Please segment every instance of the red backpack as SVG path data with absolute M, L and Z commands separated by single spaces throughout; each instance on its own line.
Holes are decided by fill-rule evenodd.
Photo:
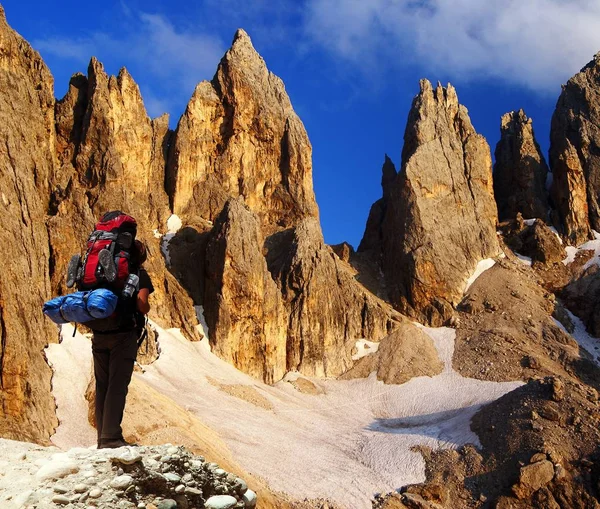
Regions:
M 137 230 L 137 224 L 134 218 L 120 211 L 113 211 L 104 214 L 89 237 L 87 243 L 87 249 L 83 259 L 78 255 L 74 255 L 69 264 L 67 275 L 67 286 L 71 287 L 76 284 L 79 290 L 89 290 L 101 287 L 105 287 L 117 290 L 122 289 L 130 273 L 131 265 L 130 258 Z

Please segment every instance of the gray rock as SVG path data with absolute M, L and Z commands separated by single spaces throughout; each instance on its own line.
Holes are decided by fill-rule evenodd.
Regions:
M 176 487 L 174 491 L 176 492 L 174 493 L 180 494 L 184 493 L 186 488 L 185 485 L 181 484 Z
M 121 475 L 114 477 L 110 483 L 110 487 L 116 490 L 124 490 L 128 488 L 133 482 L 133 478 L 129 475 L 125 474 L 126 475 Z
M 100 498 L 102 495 L 102 490 L 98 488 L 95 488 L 90 491 L 89 496 L 91 498 L 95 498 L 93 499 Z
M 185 487 L 185 494 L 196 496 L 202 495 L 202 490 L 187 486 L 189 487 Z
M 230 509 L 236 506 L 237 501 L 234 497 L 227 495 L 217 495 L 209 498 L 205 503 L 205 509 Z
M 177 474 L 170 472 L 168 472 L 163 474 L 165 478 L 171 482 L 175 483 L 179 483 L 181 481 L 181 477 Z
M 86 490 L 87 492 L 88 486 L 85 484 L 80 484 L 82 483 L 74 485 L 74 489 L 75 493 L 84 493 Z
M 177 507 L 177 503 L 175 500 L 171 499 L 167 499 L 160 501 L 157 506 L 157 509 L 176 509 Z
M 67 505 L 71 503 L 71 500 L 67 497 L 66 496 L 61 494 L 57 494 L 52 497 L 52 502 L 56 504 L 63 505 Z
M 257 500 L 257 498 L 256 493 L 249 489 L 243 494 L 242 499 L 247 509 L 252 509 L 256 506 Z
M 55 493 L 63 494 L 67 493 L 69 490 L 68 488 L 62 485 L 57 485 L 54 485 L 53 489 Z

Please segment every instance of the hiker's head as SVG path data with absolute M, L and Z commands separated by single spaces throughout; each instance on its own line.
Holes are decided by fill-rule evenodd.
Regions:
M 134 243 L 134 246 L 131 253 L 132 259 L 133 262 L 140 266 L 146 261 L 147 257 L 147 249 L 144 243 L 136 239 Z

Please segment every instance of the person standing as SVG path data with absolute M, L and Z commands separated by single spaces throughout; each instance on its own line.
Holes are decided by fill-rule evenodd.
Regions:
M 129 445 L 124 439 L 121 427 L 129 384 L 131 380 L 138 347 L 138 340 L 145 326 L 145 315 L 150 311 L 149 296 L 154 290 L 150 277 L 142 265 L 146 258 L 146 247 L 137 239 L 131 251 L 130 272 L 139 275 L 139 288 L 130 298 L 119 302 L 118 311 L 118 328 L 98 331 L 91 323 L 93 333 L 92 346 L 96 394 L 95 405 L 95 416 L 98 435 L 98 448 L 114 448 Z

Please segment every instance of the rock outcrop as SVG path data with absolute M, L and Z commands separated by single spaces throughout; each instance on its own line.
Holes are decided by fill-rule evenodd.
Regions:
M 490 150 L 484 138 L 475 132 L 465 107 L 459 104 L 455 90 L 450 84 L 446 89 L 440 85 L 434 90 L 428 81 L 422 80 L 420 92 L 413 102 L 405 134 L 401 170 L 390 186 L 389 195 L 384 197 L 380 207 L 382 218 L 380 226 L 382 265 L 391 302 L 400 311 L 435 325 L 441 324 L 450 316 L 452 309 L 461 299 L 467 280 L 480 260 L 497 255 L 499 250 L 496 234 L 497 212 L 492 189 L 492 167 Z M 371 215 L 367 237 L 360 246 L 364 249 L 373 245 L 375 217 Z
M 295 370 L 311 376 L 337 376 L 352 366 L 352 349 L 358 339 L 379 340 L 393 331 L 402 319 L 390 306 L 373 295 L 354 279 L 354 271 L 333 252 L 324 242 L 320 226 L 315 218 L 307 218 L 295 228 L 271 235 L 266 242 L 268 268 L 279 287 L 285 303 L 288 316 L 287 357 L 287 370 Z
M 213 80 L 198 85 L 179 123 L 173 139 L 168 166 L 167 184 L 173 211 L 188 223 L 198 216 L 212 221 L 217 217 L 229 197 L 243 196 L 248 207 L 259 216 L 263 227 L 289 227 L 306 217 L 319 217 L 312 185 L 311 145 L 302 123 L 294 111 L 282 81 L 268 70 L 264 61 L 253 47 L 249 36 L 241 28 L 235 35 L 232 46 L 222 59 Z
M 546 182 L 548 171 L 548 167 L 535 138 L 531 119 L 526 116 L 523 110 L 504 114 L 501 121 L 501 138 L 496 147 L 495 156 L 496 162 L 494 168 L 494 191 L 498 209 L 498 215 L 500 220 L 514 219 L 519 212 L 526 218 L 540 218 L 546 220 L 548 213 L 548 198 L 546 188 Z
M 391 334 L 380 341 L 377 351 L 361 358 L 352 369 L 343 374 L 341 379 L 366 378 L 374 371 L 378 379 L 387 384 L 402 384 L 414 377 L 423 376 L 434 376 L 440 374 L 443 370 L 443 364 L 440 360 L 436 349 L 431 338 L 411 323 L 406 322 L 402 324 Z
M 550 163 L 554 177 L 551 194 L 557 212 L 559 227 L 570 242 L 574 244 L 579 244 L 590 238 L 591 229 L 600 230 L 600 53 L 564 86 L 552 119 L 551 134 Z
M 50 250 L 45 220 L 50 196 L 48 183 L 54 171 L 55 152 L 53 78 L 40 56 L 31 46 L 8 26 L 3 10 L 0 6 L 0 155 L 0 199 L 2 214 L 0 229 L 0 244 L 4 255 L 0 275 L 0 411 L 0 436 L 34 441 L 46 441 L 57 423 L 53 399 L 50 393 L 51 371 L 44 358 L 43 348 L 58 337 L 56 328 L 44 318 L 41 309 L 50 292 L 49 264 Z
M 280 380 L 285 375 L 287 322 L 281 295 L 267 268 L 267 264 L 262 252 L 263 241 L 258 217 L 244 206 L 238 199 L 229 199 L 217 220 L 206 250 L 205 313 L 214 352 L 233 365 L 255 377 L 270 383 Z

